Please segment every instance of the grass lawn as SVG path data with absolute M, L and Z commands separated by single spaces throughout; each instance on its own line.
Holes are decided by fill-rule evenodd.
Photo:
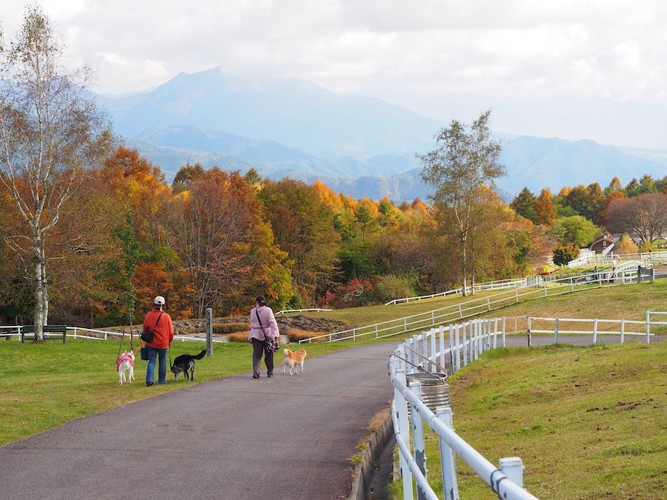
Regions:
M 539 498 L 595 499 L 604 498 L 644 499 L 663 498 L 667 489 L 667 342 L 649 344 L 631 343 L 624 345 L 583 347 L 563 346 L 503 349 L 489 352 L 450 379 L 455 430 L 494 464 L 504 457 L 519 456 L 525 465 L 524 486 Z M 460 459 L 458 459 L 460 498 L 490 499 L 498 497 Z M 435 457 L 427 463 L 432 487 L 441 489 L 437 436 L 428 431 L 427 457 Z

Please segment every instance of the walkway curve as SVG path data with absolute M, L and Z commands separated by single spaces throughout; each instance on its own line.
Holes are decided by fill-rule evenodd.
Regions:
M 115 499 L 122 497 L 141 499 L 334 499 L 347 498 L 351 490 L 353 465 L 349 460 L 357 451 L 357 445 L 366 437 L 368 426 L 374 415 L 388 406 L 392 393 L 386 362 L 396 343 L 388 342 L 350 348 L 306 361 L 304 373 L 298 376 L 283 375 L 280 368 L 272 378 L 252 379 L 248 373 L 190 386 L 178 391 L 132 403 L 124 407 L 75 420 L 55 429 L 0 447 L 0 497 L 10 499 Z

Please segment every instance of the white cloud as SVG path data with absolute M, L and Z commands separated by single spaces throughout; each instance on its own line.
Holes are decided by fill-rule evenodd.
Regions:
M 581 99 L 605 97 L 613 101 L 634 101 L 667 107 L 667 32 L 662 25 L 667 17 L 667 3 L 662 0 L 561 0 L 557 2 L 526 0 L 360 0 L 157 0 L 44 0 L 43 7 L 65 39 L 74 62 L 86 61 L 98 75 L 95 90 L 106 93 L 120 93 L 151 88 L 182 72 L 195 72 L 217 66 L 232 74 L 295 77 L 312 81 L 332 90 L 371 94 L 453 92 L 513 99 Z M 14 0 L 9 8 L 3 8 L 3 26 L 8 33 L 19 28 L 24 8 Z

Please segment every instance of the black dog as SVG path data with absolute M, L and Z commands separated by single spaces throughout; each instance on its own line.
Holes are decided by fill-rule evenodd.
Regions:
M 178 373 L 183 372 L 186 380 L 194 380 L 194 374 L 195 360 L 199 360 L 203 358 L 208 350 L 205 349 L 195 356 L 187 354 L 184 354 L 177 356 L 171 366 L 171 370 L 177 379 Z

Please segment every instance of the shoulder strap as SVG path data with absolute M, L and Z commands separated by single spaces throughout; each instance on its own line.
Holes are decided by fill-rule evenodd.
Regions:
M 161 311 L 155 323 L 154 328 L 155 330 L 155 328 L 159 322 L 161 316 L 163 312 L 164 311 Z
M 266 337 L 266 334 L 263 327 L 260 316 L 257 309 L 255 307 L 255 312 L 259 323 L 260 325 L 260 327 L 265 335 Z

